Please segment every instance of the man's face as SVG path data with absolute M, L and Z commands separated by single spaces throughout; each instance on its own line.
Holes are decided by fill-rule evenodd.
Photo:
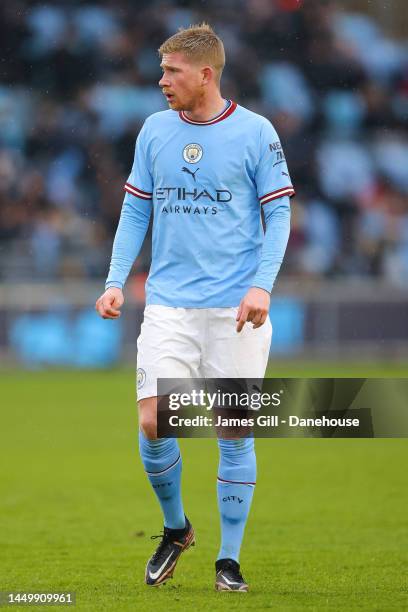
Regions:
M 171 109 L 176 111 L 187 110 L 193 110 L 197 103 L 204 93 L 202 84 L 203 78 L 203 73 L 201 67 L 188 61 L 183 53 L 177 52 L 163 55 L 161 65 L 163 73 L 159 83 Z

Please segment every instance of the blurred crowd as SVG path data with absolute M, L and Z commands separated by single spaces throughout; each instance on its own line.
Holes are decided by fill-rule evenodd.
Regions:
M 0 4 L 0 37 L 2 48 L 0 68 L 0 273 L 2 280 L 105 277 L 123 197 L 123 186 L 132 165 L 135 139 L 146 115 L 168 107 L 157 84 L 160 74 L 157 46 L 180 27 L 207 20 L 225 41 L 227 63 L 222 82 L 222 95 L 270 118 L 280 135 L 297 195 L 293 200 L 292 232 L 284 268 L 284 274 L 335 277 L 347 275 L 382 277 L 399 286 L 408 286 L 408 42 L 391 38 L 370 16 L 345 11 L 345 3 L 326 0 L 183 0 L 142 1 L 118 0 L 49 3 L 24 0 L 7 0 Z M 149 267 L 149 239 L 134 268 L 142 273 Z

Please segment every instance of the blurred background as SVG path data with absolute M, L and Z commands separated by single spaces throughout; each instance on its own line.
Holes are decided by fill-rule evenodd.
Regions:
M 273 294 L 271 315 L 274 331 L 271 358 L 386 361 L 401 363 L 408 359 L 408 15 L 403 1 L 260 0 L 146 1 L 107 0 L 99 2 L 4 0 L 0 7 L 1 62 L 0 67 L 0 365 L 19 364 L 32 368 L 54 366 L 93 368 L 135 362 L 137 337 L 144 308 L 144 284 L 150 263 L 149 235 L 127 284 L 125 313 L 119 321 L 102 321 L 94 314 L 94 302 L 103 290 L 113 239 L 123 200 L 123 187 L 132 166 L 135 139 L 146 116 L 168 107 L 157 85 L 160 75 L 157 47 L 179 27 L 207 20 L 225 41 L 227 63 L 222 82 L 222 94 L 271 119 L 280 135 L 297 195 L 292 201 L 292 231 L 285 262 Z

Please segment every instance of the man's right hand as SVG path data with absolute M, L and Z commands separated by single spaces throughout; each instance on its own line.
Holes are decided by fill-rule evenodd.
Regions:
M 120 317 L 121 315 L 120 309 L 124 302 L 124 298 L 122 290 L 118 288 L 112 287 L 107 289 L 103 295 L 100 296 L 96 302 L 95 308 L 99 315 L 104 319 L 115 319 Z

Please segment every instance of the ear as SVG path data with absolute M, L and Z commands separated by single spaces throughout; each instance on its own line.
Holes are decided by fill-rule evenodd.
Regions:
M 205 85 L 209 83 L 214 77 L 214 73 L 213 69 L 209 66 L 205 66 L 205 67 L 201 69 L 202 81 L 202 85 Z

